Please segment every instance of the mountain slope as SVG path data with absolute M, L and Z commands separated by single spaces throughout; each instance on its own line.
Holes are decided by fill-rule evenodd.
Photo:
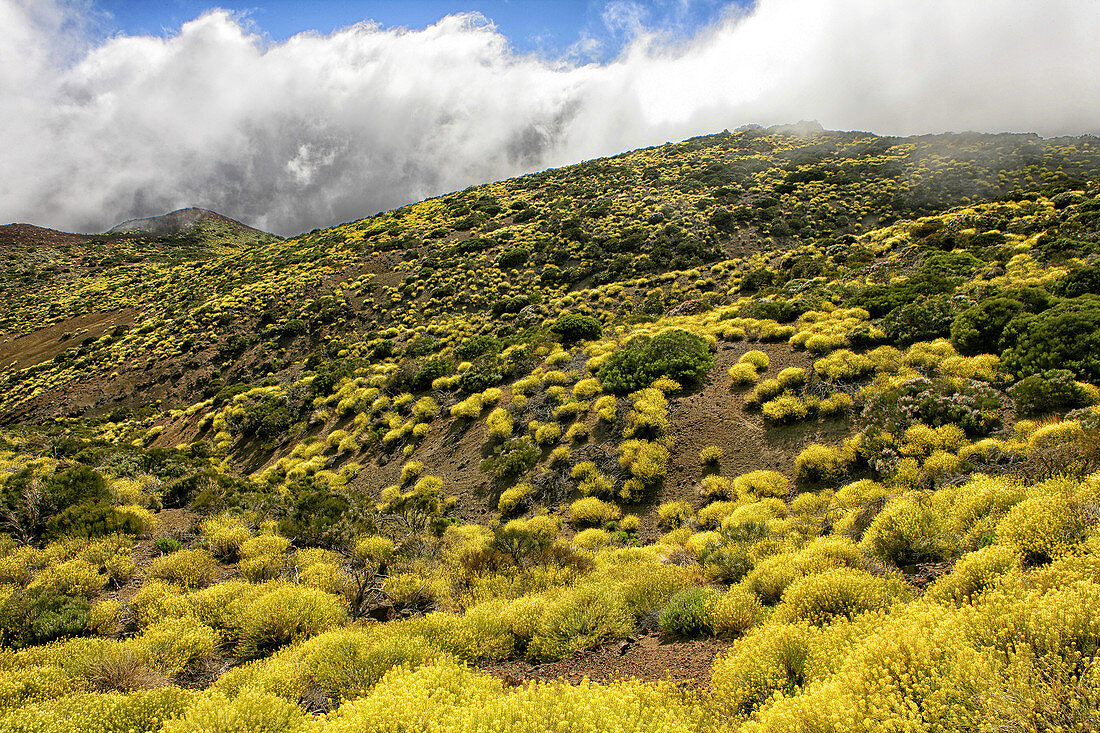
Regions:
M 60 680 L 77 694 L 34 688 L 15 715 L 30 730 L 113 706 L 155 705 L 169 731 L 210 729 L 221 710 L 270 728 L 334 730 L 504 727 L 527 716 L 622 730 L 765 730 L 1006 729 L 1026 716 L 1039 728 L 1095 722 L 1100 568 L 1100 140 L 976 134 L 889 138 L 801 126 L 717 134 L 469 189 L 302 236 L 153 257 L 92 242 L 55 270 L 36 270 L 34 247 L 9 252 L 6 280 L 0 384 L 0 517 L 11 540 L 0 549 L 3 643 L 32 649 L 13 658 L 11 675 Z M 560 673 L 604 679 L 620 657 L 650 682 L 510 687 L 453 661 L 474 663 L 511 684 Z M 655 683 L 689 669 L 705 696 Z

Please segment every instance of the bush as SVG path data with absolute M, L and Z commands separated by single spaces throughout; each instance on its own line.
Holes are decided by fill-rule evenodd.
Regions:
M 741 356 L 738 361 L 738 364 L 747 364 L 752 366 L 758 370 L 767 370 L 770 363 L 769 358 L 765 352 L 758 350 L 750 350 Z
M 726 637 L 740 635 L 754 625 L 764 609 L 755 595 L 735 586 L 712 600 L 707 610 L 707 624 L 714 635 Z
M 1076 267 L 1053 283 L 1050 289 L 1054 294 L 1069 298 L 1074 298 L 1084 295 L 1100 295 L 1100 265 L 1095 263 L 1087 265 Z
M 821 482 L 832 481 L 838 478 L 844 469 L 844 462 L 841 450 L 837 448 L 812 443 L 797 456 L 795 463 L 798 470 L 800 479 L 813 482 Z
M 767 470 L 757 470 L 738 476 L 733 482 L 733 487 L 738 495 L 742 497 L 765 498 L 770 497 L 783 498 L 787 496 L 789 487 L 789 482 L 786 476 L 780 472 Z
M 416 391 L 429 390 L 436 379 L 453 374 L 454 366 L 449 360 L 442 358 L 434 358 L 423 362 L 415 372 L 410 381 L 411 388 Z
M 952 545 L 944 519 L 935 512 L 926 496 L 918 492 L 911 492 L 890 500 L 867 527 L 861 545 L 869 552 L 882 561 L 902 568 L 920 563 L 938 562 L 948 558 Z
M 834 352 L 828 356 L 816 361 L 814 365 L 814 370 L 821 378 L 833 381 L 848 379 L 855 379 L 871 373 L 874 369 L 874 363 L 869 357 L 857 354 L 847 349 L 842 349 Z
M 901 432 L 917 421 L 936 428 L 953 422 L 970 434 L 986 435 L 1001 422 L 1002 397 L 986 383 L 971 379 L 951 377 L 915 377 L 890 388 L 876 391 L 869 396 L 863 410 L 863 416 L 878 427 L 891 431 Z
M 700 451 L 700 459 L 703 464 L 709 466 L 716 466 L 721 460 L 724 454 L 722 448 L 712 445 L 704 448 Z
M 711 633 L 711 624 L 710 605 L 722 596 L 722 592 L 706 587 L 694 587 L 680 591 L 673 596 L 659 617 L 659 624 L 663 633 L 669 636 L 689 638 Z
M 1088 391 L 1075 381 L 1073 373 L 1062 369 L 1055 369 L 1027 377 L 1008 389 L 1008 393 L 1013 398 L 1017 413 L 1022 416 L 1030 416 L 1039 415 L 1082 407 L 1091 404 L 1092 400 Z
M 597 319 L 579 314 L 573 313 L 568 313 L 560 316 L 550 328 L 551 332 L 559 336 L 564 344 L 571 345 L 580 341 L 596 340 L 602 336 L 602 325 Z
M 304 723 L 304 714 L 298 706 L 279 697 L 259 691 L 245 690 L 231 700 L 217 689 L 193 702 L 180 717 L 164 722 L 163 733 L 271 733 L 300 730 Z
M 692 384 L 698 382 L 713 365 L 714 359 L 707 339 L 680 329 L 671 329 L 651 338 L 643 336 L 635 337 L 611 354 L 599 367 L 598 376 L 605 389 L 618 394 L 633 392 L 648 386 L 662 376 L 668 377 L 681 384 Z
M 921 341 L 929 341 L 950 335 L 957 311 L 953 303 L 945 296 L 916 300 L 898 307 L 890 311 L 882 321 L 882 326 L 888 338 L 896 345 L 907 345 Z
M 617 520 L 621 517 L 621 510 L 614 504 L 603 501 L 595 497 L 586 497 L 573 502 L 570 506 L 570 514 L 573 522 L 582 525 L 600 525 Z
M 480 470 L 491 475 L 498 480 L 505 480 L 521 476 L 536 465 L 540 456 L 540 450 L 528 436 L 523 436 L 518 438 L 505 441 L 496 448 L 493 455 L 483 460 L 480 465 Z
M 530 256 L 530 250 L 525 247 L 516 247 L 505 251 L 500 254 L 497 259 L 497 265 L 501 270 L 517 268 L 527 263 Z
M 693 513 L 692 507 L 684 501 L 672 501 L 661 504 L 657 510 L 661 525 L 670 529 L 674 529 L 680 526 L 690 519 Z
M 471 361 L 484 354 L 500 352 L 502 345 L 499 339 L 487 334 L 479 334 L 471 337 L 455 348 L 455 354 L 463 360 Z
M 740 362 L 731 366 L 728 371 L 733 387 L 753 385 L 757 378 L 757 369 L 753 364 Z
M 206 587 L 213 581 L 217 568 L 217 564 L 212 554 L 204 549 L 184 550 L 154 558 L 146 569 L 147 577 L 161 580 L 190 589 Z
M 771 698 L 794 695 L 806 682 L 807 662 L 810 655 L 809 628 L 799 624 L 769 625 L 753 631 L 716 659 L 712 669 L 712 685 L 716 701 L 724 713 L 731 716 L 747 716 Z
M 993 545 L 966 554 L 957 561 L 951 572 L 939 578 L 930 592 L 933 598 L 958 604 L 973 602 L 980 593 L 1002 575 L 1019 566 L 1019 559 L 1014 548 L 1003 545 Z
M 951 324 L 950 339 L 960 353 L 970 356 L 985 353 L 998 354 L 1001 350 L 1001 337 L 1008 323 L 1026 308 L 1019 301 L 1003 297 L 993 297 L 985 300 L 961 312 Z
M 1014 548 L 1030 563 L 1048 562 L 1069 552 L 1082 538 L 1087 527 L 1083 507 L 1072 498 L 1062 494 L 1053 494 L 1026 499 L 1011 510 L 998 525 L 996 531 L 998 540 Z
M 785 394 L 763 404 L 761 411 L 766 421 L 779 425 L 785 425 L 804 420 L 808 417 L 810 410 L 806 403 L 800 398 L 791 394 Z
M 514 428 L 514 421 L 510 412 L 503 408 L 497 407 L 487 416 L 487 423 L 490 438 L 494 440 L 504 440 L 508 438 L 512 435 Z
M 346 602 L 340 597 L 315 589 L 301 586 L 277 584 L 247 605 L 235 621 L 243 656 L 259 657 L 271 652 L 286 644 L 316 635 L 340 625 L 347 619 Z
M 498 510 L 504 515 L 511 514 L 521 507 L 533 493 L 533 489 L 530 483 L 523 482 L 507 489 L 502 492 L 498 502 Z
M 252 536 L 252 531 L 240 517 L 226 515 L 206 518 L 199 526 L 202 537 L 214 555 L 223 559 L 231 560 L 237 557 L 237 551 L 243 541 Z
M 837 568 L 803 577 L 792 582 L 783 593 L 781 601 L 776 610 L 775 617 L 778 622 L 806 622 L 817 625 L 826 624 L 838 617 L 851 618 L 861 613 L 885 609 L 897 598 L 903 595 L 904 582 L 877 578 L 864 571 L 847 568 Z
M 1053 369 L 1067 369 L 1092 382 L 1100 381 L 1100 297 L 1089 295 L 1066 300 L 1037 315 L 1022 314 L 1014 318 L 1005 329 L 1006 349 L 1003 355 L 1004 365 L 1021 378 Z
M 292 410 L 288 398 L 284 395 L 266 395 L 261 399 L 246 408 L 241 430 L 247 435 L 253 435 L 263 440 L 281 437 L 294 421 L 296 416 Z

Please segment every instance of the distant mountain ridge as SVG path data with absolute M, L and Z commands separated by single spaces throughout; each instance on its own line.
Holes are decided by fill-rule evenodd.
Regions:
M 81 233 L 67 232 L 25 223 L 0 224 L 0 248 L 50 248 L 79 245 L 104 245 L 121 240 L 144 239 L 179 240 L 178 244 L 198 244 L 204 242 L 245 244 L 278 240 L 278 236 L 255 228 L 213 211 L 196 207 L 189 207 L 158 216 L 127 220 L 102 233 Z
M 135 234 L 157 236 L 170 236 L 188 231 L 200 223 L 209 220 L 227 224 L 257 232 L 261 231 L 213 211 L 196 207 L 189 207 L 158 216 L 126 220 L 108 230 L 105 234 Z

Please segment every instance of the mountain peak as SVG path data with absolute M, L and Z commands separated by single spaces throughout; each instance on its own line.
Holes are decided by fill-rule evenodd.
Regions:
M 207 220 L 213 220 L 231 224 L 235 226 L 251 229 L 253 228 L 217 213 L 206 209 L 195 207 L 189 207 L 158 216 L 127 220 L 108 230 L 106 234 L 144 234 L 156 236 L 169 236 L 181 233 L 189 230 L 201 222 Z

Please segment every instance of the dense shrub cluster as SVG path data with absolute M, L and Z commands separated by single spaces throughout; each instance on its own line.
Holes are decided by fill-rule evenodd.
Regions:
M 661 377 L 667 377 L 683 385 L 698 382 L 713 365 L 714 360 L 709 343 L 704 338 L 680 329 L 673 329 L 651 337 L 635 337 L 611 354 L 599 368 L 598 376 L 605 389 L 617 393 L 629 393 L 648 386 Z

